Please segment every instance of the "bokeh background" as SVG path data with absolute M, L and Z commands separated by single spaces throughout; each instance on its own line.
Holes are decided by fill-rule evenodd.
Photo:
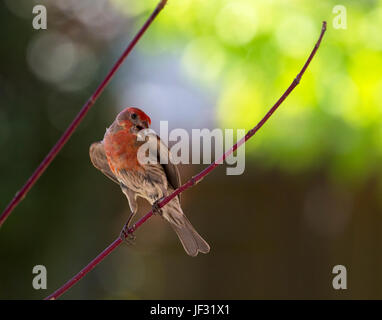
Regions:
M 301 68 L 319 34 L 322 20 L 328 20 L 328 30 L 322 46 L 299 86 L 271 119 L 246 146 L 246 170 L 242 176 L 226 176 L 222 166 L 196 187 L 183 194 L 183 209 L 195 226 L 211 245 L 211 254 L 187 257 L 170 228 L 155 216 L 138 233 L 135 247 L 123 245 L 66 294 L 62 299 L 249 299 L 292 298 L 311 299 L 382 298 L 382 107 L 382 0 L 355 1 L 209 0 L 170 1 L 60 154 L 0 230 L 0 299 L 41 299 L 63 284 L 115 239 L 129 214 L 128 204 L 118 186 L 92 167 L 88 154 L 89 144 L 102 138 L 106 127 L 112 122 L 117 112 L 126 106 L 140 106 L 152 117 L 154 129 L 159 129 L 159 120 L 169 120 L 169 128 L 252 128 L 279 97 Z M 59 137 L 101 80 L 156 4 L 157 0 L 2 0 L 0 4 L 0 207 L 2 211 Z M 35 291 L 32 287 L 32 267 L 38 264 L 46 265 L 48 272 L 48 290 Z M 338 264 L 346 265 L 348 273 L 348 290 L 337 291 L 332 288 L 332 268 Z M 45 4 L 48 11 L 48 30 L 32 29 L 32 9 L 35 4 Z M 334 8 L 339 3 L 347 8 L 347 29 L 333 29 Z M 197 173 L 204 165 L 183 165 L 181 169 L 183 181 Z M 140 215 L 150 207 L 141 200 Z

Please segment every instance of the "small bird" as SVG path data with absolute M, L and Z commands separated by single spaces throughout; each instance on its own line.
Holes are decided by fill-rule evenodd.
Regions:
M 152 144 L 148 144 L 149 152 L 155 155 L 157 161 L 142 164 L 138 159 L 138 150 L 148 139 L 137 139 L 142 130 L 148 129 L 151 124 L 151 119 L 141 109 L 130 107 L 120 112 L 111 126 L 107 129 L 102 141 L 93 143 L 90 148 L 90 157 L 94 166 L 115 182 L 119 184 L 128 201 L 131 211 L 130 215 L 121 234 L 123 240 L 133 218 L 138 211 L 137 196 L 146 199 L 153 207 L 153 212 L 157 213 L 169 223 L 178 236 L 187 254 L 194 257 L 199 253 L 209 253 L 210 246 L 197 232 L 184 214 L 180 204 L 180 196 L 176 197 L 160 210 L 157 205 L 158 201 L 170 194 L 181 185 L 180 175 L 177 166 L 171 162 L 171 155 L 167 147 L 156 134 L 152 135 L 156 144 L 155 149 Z M 160 159 L 165 154 L 168 158 L 168 164 L 161 164 Z M 133 235 L 128 235 L 134 239 Z

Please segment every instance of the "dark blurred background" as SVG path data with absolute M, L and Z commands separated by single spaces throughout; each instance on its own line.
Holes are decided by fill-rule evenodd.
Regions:
M 246 146 L 246 170 L 242 176 L 226 176 L 224 167 L 218 168 L 201 183 L 183 194 L 183 209 L 200 233 L 211 245 L 211 253 L 192 258 L 186 255 L 172 230 L 157 217 L 152 218 L 138 232 L 135 246 L 122 245 L 66 294 L 62 299 L 254 299 L 286 298 L 321 299 L 354 298 L 369 299 L 382 298 L 382 172 L 380 163 L 382 158 L 382 36 L 382 1 L 342 1 L 347 10 L 347 29 L 334 29 L 333 24 L 335 2 L 327 0 L 316 3 L 304 1 L 267 1 L 169 0 L 169 4 L 163 11 L 65 147 L 21 204 L 14 211 L 0 231 L 0 299 L 41 299 L 62 285 L 116 238 L 129 214 L 128 204 L 119 187 L 91 166 L 88 153 L 90 143 L 100 140 L 117 113 L 126 106 L 139 106 L 151 116 L 154 129 L 159 129 L 159 120 L 169 120 L 169 128 L 252 128 L 279 97 L 301 68 L 319 34 L 322 20 L 328 20 L 328 31 L 321 48 L 300 85 L 264 127 Z M 0 4 L 0 188 L 0 210 L 3 210 L 63 132 L 156 4 L 157 0 L 2 0 Z M 349 289 L 336 291 L 332 286 L 332 268 L 339 263 L 347 267 Z M 48 11 L 48 30 L 34 30 L 32 9 L 35 4 L 45 4 Z M 48 272 L 48 289 L 36 291 L 32 287 L 34 265 L 46 265 Z M 183 182 L 202 169 L 204 165 L 182 165 Z M 150 208 L 141 200 L 140 215 Z

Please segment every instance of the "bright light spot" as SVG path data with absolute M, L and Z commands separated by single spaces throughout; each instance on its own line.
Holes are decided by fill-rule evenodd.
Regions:
M 231 128 L 243 128 L 250 129 L 259 121 L 264 114 L 264 107 L 262 102 L 263 100 L 260 93 L 260 89 L 256 88 L 253 84 L 240 82 L 230 84 L 223 92 L 219 103 L 218 104 L 217 116 L 222 127 Z
M 56 84 L 60 89 L 68 91 L 77 90 L 82 88 L 90 82 L 92 77 L 98 66 L 97 60 L 89 50 L 74 43 L 71 39 L 64 35 L 57 33 L 44 33 L 38 33 L 37 38 L 34 38 L 29 46 L 27 54 L 27 60 L 30 68 L 37 77 L 44 81 Z
M 277 24 L 276 28 L 276 38 L 279 46 L 283 53 L 290 55 L 290 56 L 298 58 L 306 55 L 306 53 L 310 51 L 312 46 L 312 35 L 316 35 L 317 33 L 316 27 L 310 18 L 300 15 L 287 15 Z
M 382 102 L 382 78 L 381 76 L 381 80 L 379 80 L 376 84 L 374 91 L 374 95 L 373 96 L 374 100 L 374 104 L 377 106 L 379 106 L 379 108 L 382 112 L 381 100 Z M 381 126 L 382 128 L 382 125 Z
M 69 77 L 68 77 L 63 81 L 59 83 L 59 88 L 64 91 L 73 91 L 80 90 L 84 88 L 92 81 L 97 70 L 99 66 L 99 63 L 94 53 L 85 47 L 78 46 L 76 54 L 76 65 Z
M 41 79 L 48 82 L 58 83 L 68 77 L 72 71 L 76 61 L 76 48 L 70 39 L 63 35 L 56 33 L 39 33 L 38 37 L 33 40 L 32 41 L 28 49 L 28 55 L 27 57 L 30 67 L 35 74 Z
M 326 89 L 320 91 L 322 94 L 320 98 L 322 102 L 322 108 L 328 113 L 334 115 L 338 115 L 345 118 L 351 119 L 351 115 L 359 103 L 358 89 L 356 85 L 351 78 L 347 75 L 339 73 L 334 73 L 331 77 L 327 77 L 321 84 L 321 87 Z
M 364 17 L 360 23 L 359 32 L 359 38 L 364 40 L 363 45 L 374 50 L 382 50 L 382 38 L 380 33 L 382 26 L 382 7 L 374 10 L 370 13 Z
M 126 20 L 121 14 L 121 10 L 117 9 L 109 0 L 83 0 L 79 1 L 75 0 L 62 0 L 58 1 L 55 1 L 50 4 L 54 6 L 64 13 L 63 17 L 70 18 L 70 20 L 78 20 L 82 30 L 86 27 L 88 31 L 92 33 L 96 38 L 105 39 L 112 39 L 119 33 L 123 27 Z
M 220 10 L 215 20 L 216 31 L 219 37 L 228 44 L 237 45 L 242 45 L 246 44 L 252 40 L 256 34 L 258 22 L 254 4 L 249 1 L 237 1 L 228 4 Z
M 212 38 L 198 38 L 190 43 L 186 48 L 182 60 L 182 64 L 188 74 L 193 78 L 199 81 L 203 80 L 206 82 L 215 82 L 219 76 L 225 63 L 225 57 L 219 45 Z
M 364 125 L 368 125 L 377 121 L 380 123 L 382 112 L 379 101 L 376 101 L 376 94 L 380 88 L 381 75 L 380 71 L 382 68 L 382 56 L 380 52 L 375 52 L 363 49 L 353 53 L 352 58 L 353 62 L 350 69 L 350 76 L 356 84 L 359 91 L 360 100 L 358 105 L 354 112 L 350 115 L 354 121 Z

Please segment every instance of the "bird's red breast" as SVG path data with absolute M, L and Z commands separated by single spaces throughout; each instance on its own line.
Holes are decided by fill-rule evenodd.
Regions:
M 138 161 L 137 157 L 138 149 L 144 143 L 141 141 L 137 141 L 137 130 L 141 130 L 138 128 L 146 128 L 151 124 L 151 120 L 148 115 L 138 108 L 128 107 L 119 113 L 111 126 L 106 131 L 103 142 L 106 156 L 110 167 L 114 174 L 119 170 L 143 170 L 143 168 Z
M 141 170 L 142 168 L 138 161 L 137 156 L 139 145 L 137 142 L 137 137 L 131 133 L 130 133 L 128 129 L 121 129 L 120 131 L 114 132 L 107 131 L 104 137 L 103 143 L 108 162 L 111 169 L 115 174 L 115 170 Z

